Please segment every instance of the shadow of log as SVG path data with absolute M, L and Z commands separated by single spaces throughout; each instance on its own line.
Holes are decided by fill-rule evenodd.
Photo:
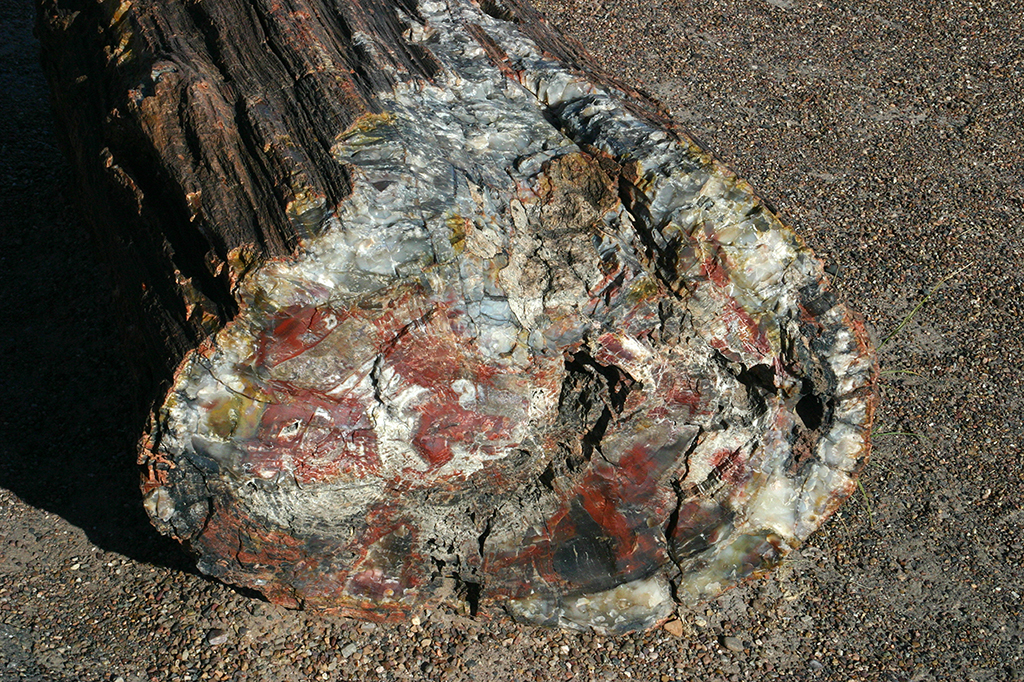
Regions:
M 0 339 L 4 411 L 0 423 L 0 484 L 29 504 L 58 515 L 87 534 L 98 547 L 143 562 L 196 572 L 191 562 L 177 544 L 154 533 L 141 505 L 135 461 L 137 435 L 143 427 L 137 406 L 132 406 L 132 377 L 124 355 L 113 305 L 114 285 L 103 259 L 96 256 L 90 232 L 73 202 L 71 173 L 54 137 L 47 87 L 38 63 L 38 42 L 32 37 L 33 8 L 27 3 L 4 2 L 3 52 L 0 58 L 0 128 L 4 142 L 0 165 L 5 190 L 0 195 L 0 267 L 3 291 L 0 301 L 4 329 Z

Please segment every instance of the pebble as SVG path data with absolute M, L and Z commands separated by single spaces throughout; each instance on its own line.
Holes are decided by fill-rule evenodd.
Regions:
M 742 641 L 738 637 L 732 636 L 722 636 L 719 641 L 723 647 L 731 651 L 738 653 L 743 652 L 744 648 Z
M 665 623 L 663 627 L 668 633 L 676 637 L 682 637 L 684 630 L 684 626 L 681 620 L 674 619 Z
M 224 644 L 228 641 L 228 632 L 219 628 L 214 628 L 207 631 L 206 640 L 207 644 L 214 646 L 218 646 Z

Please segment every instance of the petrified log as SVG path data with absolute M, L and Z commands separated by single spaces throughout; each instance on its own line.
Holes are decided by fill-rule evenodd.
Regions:
M 851 491 L 868 451 L 876 381 L 875 361 L 862 325 L 828 290 L 819 263 L 753 190 L 692 142 L 648 98 L 594 69 L 578 46 L 556 35 L 535 12 L 517 0 L 449 0 L 214 0 L 133 4 L 127 0 L 42 0 L 40 27 L 57 106 L 104 244 L 115 261 L 152 377 L 181 360 L 141 443 L 145 504 L 157 528 L 189 545 L 205 574 L 259 590 L 274 602 L 367 617 L 398 617 L 439 598 L 502 605 L 518 619 L 615 631 L 651 626 L 670 615 L 677 601 L 698 601 L 771 567 L 807 537 Z

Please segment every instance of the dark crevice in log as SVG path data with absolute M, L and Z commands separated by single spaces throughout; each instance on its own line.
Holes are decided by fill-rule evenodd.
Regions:
M 548 464 L 538 478 L 538 480 L 544 487 L 553 492 L 555 491 L 554 483 L 557 477 L 554 467 L 554 460 L 548 462 Z
M 464 583 L 466 590 L 466 600 L 471 617 L 476 617 L 479 611 L 481 597 L 482 587 L 479 583 L 471 581 L 465 581 Z
M 586 352 L 580 351 L 567 358 L 559 405 L 560 418 L 570 432 L 581 434 L 578 447 L 561 447 L 559 456 L 553 457 L 540 480 L 547 486 L 553 486 L 556 480 L 563 487 L 575 479 L 578 473 L 590 460 L 595 450 L 599 451 L 606 432 L 615 415 L 621 413 L 627 393 L 636 381 L 616 367 L 604 366 L 597 362 Z
M 774 370 L 766 364 L 760 364 L 749 367 L 742 366 L 736 374 L 737 380 L 747 389 L 747 398 L 751 402 L 755 416 L 762 414 L 767 410 L 766 396 L 779 394 L 774 382 Z M 730 367 L 730 363 L 722 358 L 723 366 Z
M 795 408 L 797 413 L 806 429 L 814 431 L 818 429 L 826 419 L 826 413 L 825 404 L 822 398 L 814 392 L 813 387 L 809 382 L 804 382 L 804 395 L 798 401 Z
M 514 23 L 521 23 L 521 20 L 504 4 L 499 0 L 480 0 L 479 4 L 482 11 L 486 14 L 497 19 Z

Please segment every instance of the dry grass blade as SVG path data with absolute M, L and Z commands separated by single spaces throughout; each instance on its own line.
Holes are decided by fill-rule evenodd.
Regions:
M 969 263 L 949 274 L 936 283 L 894 330 L 884 337 L 878 345 L 878 349 L 882 348 L 911 321 L 920 310 L 931 298 L 938 289 L 945 283 L 974 264 Z

